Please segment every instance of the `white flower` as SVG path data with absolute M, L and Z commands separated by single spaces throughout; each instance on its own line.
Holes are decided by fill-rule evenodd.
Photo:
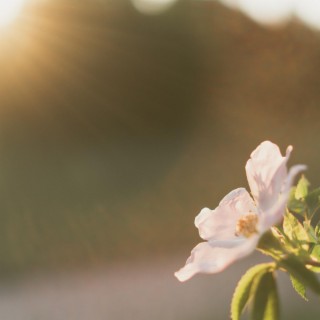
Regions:
M 286 164 L 292 150 L 291 146 L 287 147 L 286 156 L 282 156 L 278 146 L 267 140 L 258 146 L 252 153 L 245 167 L 252 198 L 244 188 L 235 189 L 225 196 L 214 211 L 204 207 L 195 219 L 195 224 L 199 231 L 200 237 L 207 241 L 199 243 L 192 251 L 185 266 L 174 274 L 181 281 L 185 281 L 198 273 L 216 273 L 223 270 L 235 261 L 250 254 L 255 249 L 262 234 L 275 224 L 280 222 L 283 216 L 294 177 L 301 171 L 307 168 L 303 165 L 292 166 L 288 174 Z

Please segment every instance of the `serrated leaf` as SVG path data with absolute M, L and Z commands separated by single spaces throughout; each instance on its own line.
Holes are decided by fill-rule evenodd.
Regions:
M 308 180 L 306 179 L 304 175 L 303 174 L 299 181 L 296 188 L 295 193 L 295 197 L 297 200 L 304 199 L 308 194 L 308 189 L 310 184 Z
M 284 259 L 279 262 L 280 266 L 284 268 L 291 275 L 301 282 L 305 287 L 308 287 L 315 292 L 315 293 L 320 294 L 320 284 L 314 272 L 306 268 L 304 264 L 294 256 L 292 255 Z
M 291 212 L 303 215 L 306 209 L 306 204 L 303 202 L 295 198 L 296 187 L 292 187 L 290 191 L 288 202 L 287 206 L 290 212 Z
M 320 222 L 318 222 L 317 226 L 315 228 L 315 233 L 317 237 L 320 237 Z
M 312 250 L 311 256 L 315 259 L 319 261 L 320 261 L 320 245 L 315 245 Z
M 288 212 L 284 215 L 283 228 L 284 232 L 289 239 L 294 243 L 299 246 L 303 246 L 304 244 L 308 244 L 309 240 L 309 236 L 307 232 L 299 221 L 295 216 Z
M 304 228 L 306 231 L 308 235 L 309 240 L 310 242 L 315 244 L 318 243 L 317 235 L 316 234 L 315 230 L 312 225 L 311 226 L 309 222 L 304 221 L 303 224 Z
M 250 291 L 253 284 L 254 279 L 258 276 L 263 274 L 275 268 L 273 263 L 266 263 L 260 264 L 255 266 L 251 268 L 243 275 L 238 284 L 233 295 L 231 306 L 231 320 L 239 320 L 242 313 L 248 302 L 250 295 Z
M 311 255 L 311 259 L 316 261 L 319 262 L 320 262 L 320 245 L 315 245 L 312 249 Z M 317 273 L 319 273 L 320 271 L 320 267 L 318 266 L 313 266 L 312 265 L 311 270 Z
M 275 320 L 279 319 L 279 301 L 277 289 L 275 280 L 273 272 L 267 272 L 261 276 L 258 280 L 259 281 L 255 286 L 254 292 L 250 293 L 254 296 L 253 301 L 253 305 L 251 315 L 251 320 Z
M 305 300 L 308 301 L 307 297 L 306 296 L 306 289 L 305 285 L 301 282 L 295 277 L 292 275 L 290 275 L 290 279 L 293 287 L 298 294 Z
M 316 188 L 306 196 L 305 201 L 308 207 L 310 214 L 314 214 L 320 206 L 320 188 Z
M 272 257 L 276 260 L 283 254 L 283 247 L 279 239 L 281 235 L 274 230 L 270 230 L 272 231 L 265 232 L 261 237 L 257 245 L 257 249 L 264 254 L 268 255 Z

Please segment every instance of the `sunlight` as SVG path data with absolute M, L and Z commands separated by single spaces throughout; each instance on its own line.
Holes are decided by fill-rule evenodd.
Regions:
M 262 23 L 271 24 L 276 24 L 284 22 L 291 16 L 292 1 L 290 0 L 239 0 L 239 5 L 241 9 L 249 15 L 252 19 Z
M 320 1 L 318 0 L 304 0 L 302 1 L 296 1 L 296 8 L 295 6 L 296 15 L 304 22 L 310 26 L 317 29 L 320 29 Z
M 25 1 L 26 0 L 0 0 L 0 27 L 5 26 L 9 24 L 17 17 L 20 12 Z
M 287 22 L 292 17 L 296 17 L 309 26 L 316 29 L 320 30 L 320 0 L 218 0 L 231 8 L 240 10 L 257 22 L 268 25 L 281 24 Z
M 132 0 L 132 2 L 136 9 L 143 13 L 150 14 L 155 14 L 160 13 L 164 11 L 170 7 L 177 0 Z

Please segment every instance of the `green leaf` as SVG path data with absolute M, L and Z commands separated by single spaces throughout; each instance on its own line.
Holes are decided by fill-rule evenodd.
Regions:
M 299 181 L 296 188 L 295 193 L 295 197 L 297 200 L 304 199 L 308 194 L 308 188 L 310 184 L 308 180 L 306 179 L 304 175 L 303 174 Z
M 303 246 L 304 244 L 308 245 L 309 241 L 309 236 L 307 232 L 299 221 L 295 216 L 288 212 L 284 215 L 283 228 L 284 232 L 289 239 L 298 246 Z M 308 247 L 307 247 L 303 249 L 308 249 Z
M 308 207 L 309 211 L 309 212 L 311 215 L 315 213 L 318 209 L 320 206 L 320 188 L 316 188 L 306 196 L 305 201 Z
M 316 262 L 320 262 L 320 245 L 314 245 L 313 249 L 312 247 L 311 256 L 311 260 L 315 261 Z M 313 266 L 312 265 L 311 270 L 317 273 L 320 273 L 320 267 L 318 266 Z
M 312 250 L 311 256 L 318 261 L 320 261 L 320 245 L 315 245 Z
M 317 237 L 320 237 L 320 223 L 319 221 L 315 229 L 315 233 Z
M 266 263 L 260 264 L 255 266 L 251 268 L 243 275 L 238 284 L 233 295 L 231 306 L 231 320 L 239 320 L 242 313 L 248 302 L 250 295 L 250 291 L 253 284 L 254 279 L 258 276 L 270 271 L 274 268 L 274 263 Z
M 306 289 L 305 285 L 292 275 L 290 275 L 290 278 L 292 285 L 295 290 L 304 300 L 308 301 L 307 297 L 306 296 Z
M 254 296 L 253 302 L 253 306 L 251 314 L 251 320 L 275 320 L 279 319 L 279 300 L 278 295 L 277 288 L 273 272 L 267 272 L 260 277 L 255 285 L 254 292 L 250 293 Z
M 288 207 L 289 211 L 295 213 L 303 215 L 306 209 L 306 204 L 302 201 L 295 198 L 296 187 L 292 187 L 290 191 L 287 207 Z
M 306 287 L 308 287 L 315 292 L 315 293 L 320 294 L 320 284 L 314 272 L 306 268 L 303 262 L 302 262 L 292 255 L 291 255 L 286 258 L 280 261 L 279 264 L 282 267 L 287 271 L 295 278 L 299 281 Z
M 310 242 L 316 244 L 318 243 L 318 239 L 315 231 L 312 225 L 311 226 L 309 222 L 304 221 L 303 224 L 304 228 L 306 231 L 308 235 L 309 239 Z
M 281 235 L 276 231 L 278 230 L 270 230 L 272 231 L 265 232 L 261 237 L 258 243 L 257 248 L 258 250 L 264 254 L 268 255 L 272 257 L 277 261 L 279 257 L 283 255 L 283 247 L 279 239 Z

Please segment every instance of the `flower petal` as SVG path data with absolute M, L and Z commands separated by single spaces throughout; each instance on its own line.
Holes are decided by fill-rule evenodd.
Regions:
M 256 209 L 253 200 L 247 191 L 243 188 L 239 188 L 232 191 L 222 199 L 219 205 L 214 211 L 207 208 L 202 209 L 195 219 L 195 225 L 199 230 L 200 237 L 206 240 L 225 240 L 238 238 L 235 235 L 236 225 L 241 215 L 247 214 L 249 212 L 256 212 Z
M 292 187 L 294 180 L 297 174 L 298 174 L 302 171 L 308 168 L 304 165 L 296 165 L 291 167 L 280 194 L 277 202 L 270 209 L 266 211 L 261 213 L 261 217 L 258 228 L 261 233 L 265 231 L 282 220 L 287 204 L 291 187 Z
M 292 149 L 291 145 L 287 148 L 286 157 L 282 156 L 278 146 L 268 141 L 262 143 L 252 152 L 251 157 L 247 162 L 246 167 L 246 172 L 248 181 L 251 191 L 251 193 L 257 203 L 257 206 L 264 211 L 269 209 L 278 199 L 279 194 L 282 188 L 287 175 L 287 171 L 286 164 L 290 156 Z
M 175 273 L 175 276 L 182 282 L 187 280 L 198 273 L 217 273 L 223 270 L 235 261 L 248 255 L 254 250 L 259 239 L 259 235 L 248 238 L 243 238 L 231 241 L 213 241 L 200 243 L 192 250 L 191 255 L 188 259 L 185 266 Z

